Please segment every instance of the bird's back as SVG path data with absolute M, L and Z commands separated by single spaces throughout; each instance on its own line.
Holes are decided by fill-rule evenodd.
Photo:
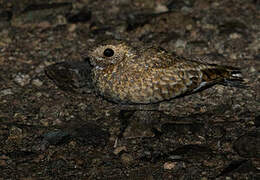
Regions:
M 100 94 L 104 96 L 105 98 L 118 103 L 129 104 L 142 104 L 155 103 L 174 98 L 179 96 L 193 93 L 219 83 L 236 82 L 242 82 L 242 77 L 239 69 L 227 66 L 216 65 L 195 61 L 172 55 L 162 50 L 158 52 L 155 48 L 148 51 L 150 59 L 144 54 L 131 63 L 127 62 L 120 62 L 122 65 L 114 65 L 106 77 L 100 77 L 104 80 L 100 80 L 103 84 L 97 89 L 101 90 Z

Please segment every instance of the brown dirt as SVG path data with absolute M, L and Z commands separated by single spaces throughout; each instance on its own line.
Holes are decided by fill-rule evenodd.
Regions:
M 43 4 L 41 0 L 25 1 L 0 1 L 0 179 L 165 179 L 258 179 L 260 175 L 260 127 L 260 73 L 260 4 L 258 0 L 219 0 L 215 1 L 195 0 L 178 1 L 170 0 L 139 0 L 107 1 L 97 0 L 69 1 L 55 0 L 53 4 Z M 159 111 L 141 111 L 123 110 L 119 107 L 91 94 L 83 95 L 61 91 L 46 77 L 43 70 L 47 66 L 56 62 L 67 61 L 81 61 L 87 56 L 85 52 L 105 36 L 143 42 L 160 46 L 179 55 L 190 57 L 205 55 L 211 56 L 212 62 L 240 67 L 247 83 L 247 88 L 215 86 L 202 92 L 160 104 Z

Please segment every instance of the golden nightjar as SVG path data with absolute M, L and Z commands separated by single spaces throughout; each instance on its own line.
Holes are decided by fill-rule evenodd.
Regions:
M 109 41 L 105 41 L 89 52 L 89 57 L 90 63 L 93 67 L 92 72 L 92 78 L 95 91 L 106 99 L 121 104 L 144 104 L 155 103 L 174 98 L 178 96 L 194 93 L 200 90 L 218 83 L 227 84 L 238 84 L 243 81 L 239 69 L 228 66 L 209 64 L 184 58 L 171 54 L 160 48 L 145 46 L 132 45 L 126 42 L 114 40 Z
M 216 84 L 221 84 L 235 86 L 241 86 L 243 81 L 242 76 L 238 68 L 228 66 L 212 64 L 185 58 L 174 55 L 160 48 L 115 40 L 110 40 L 103 42 L 88 52 L 88 62 L 67 63 L 69 62 L 58 63 L 50 66 L 45 69 L 46 74 L 55 82 L 55 84 L 63 89 L 82 90 L 89 92 L 94 92 L 109 101 L 121 104 L 145 104 L 156 103 L 174 98 L 180 96 L 188 95 Z

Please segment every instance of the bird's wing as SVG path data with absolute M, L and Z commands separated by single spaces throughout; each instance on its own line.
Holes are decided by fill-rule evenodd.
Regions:
M 164 90 L 168 97 L 173 96 L 177 96 L 185 94 L 193 93 L 204 89 L 218 83 L 240 87 L 243 81 L 241 73 L 239 69 L 234 67 L 218 65 L 214 64 L 208 64 L 204 61 L 197 61 L 188 59 L 174 55 L 170 54 L 163 50 L 158 51 L 154 50 L 150 51 L 152 59 L 147 60 L 151 71 L 155 74 L 157 81 L 154 85 L 159 87 L 157 88 Z M 161 71 L 163 73 L 157 73 Z M 173 91 L 175 93 L 169 93 Z

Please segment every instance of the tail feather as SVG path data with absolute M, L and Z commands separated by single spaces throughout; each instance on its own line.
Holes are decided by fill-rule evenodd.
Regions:
M 239 68 L 237 68 L 229 66 L 223 66 L 228 73 L 228 76 L 224 77 L 223 81 L 220 83 L 226 86 L 230 86 L 240 88 L 245 88 L 247 87 L 243 78 L 243 76 Z
M 237 68 L 230 66 L 212 65 L 207 69 L 204 69 L 202 70 L 203 74 L 203 78 L 205 82 L 208 82 L 212 84 L 223 84 L 221 85 L 236 87 L 243 88 L 247 87 L 244 82 L 243 76 L 239 68 Z

